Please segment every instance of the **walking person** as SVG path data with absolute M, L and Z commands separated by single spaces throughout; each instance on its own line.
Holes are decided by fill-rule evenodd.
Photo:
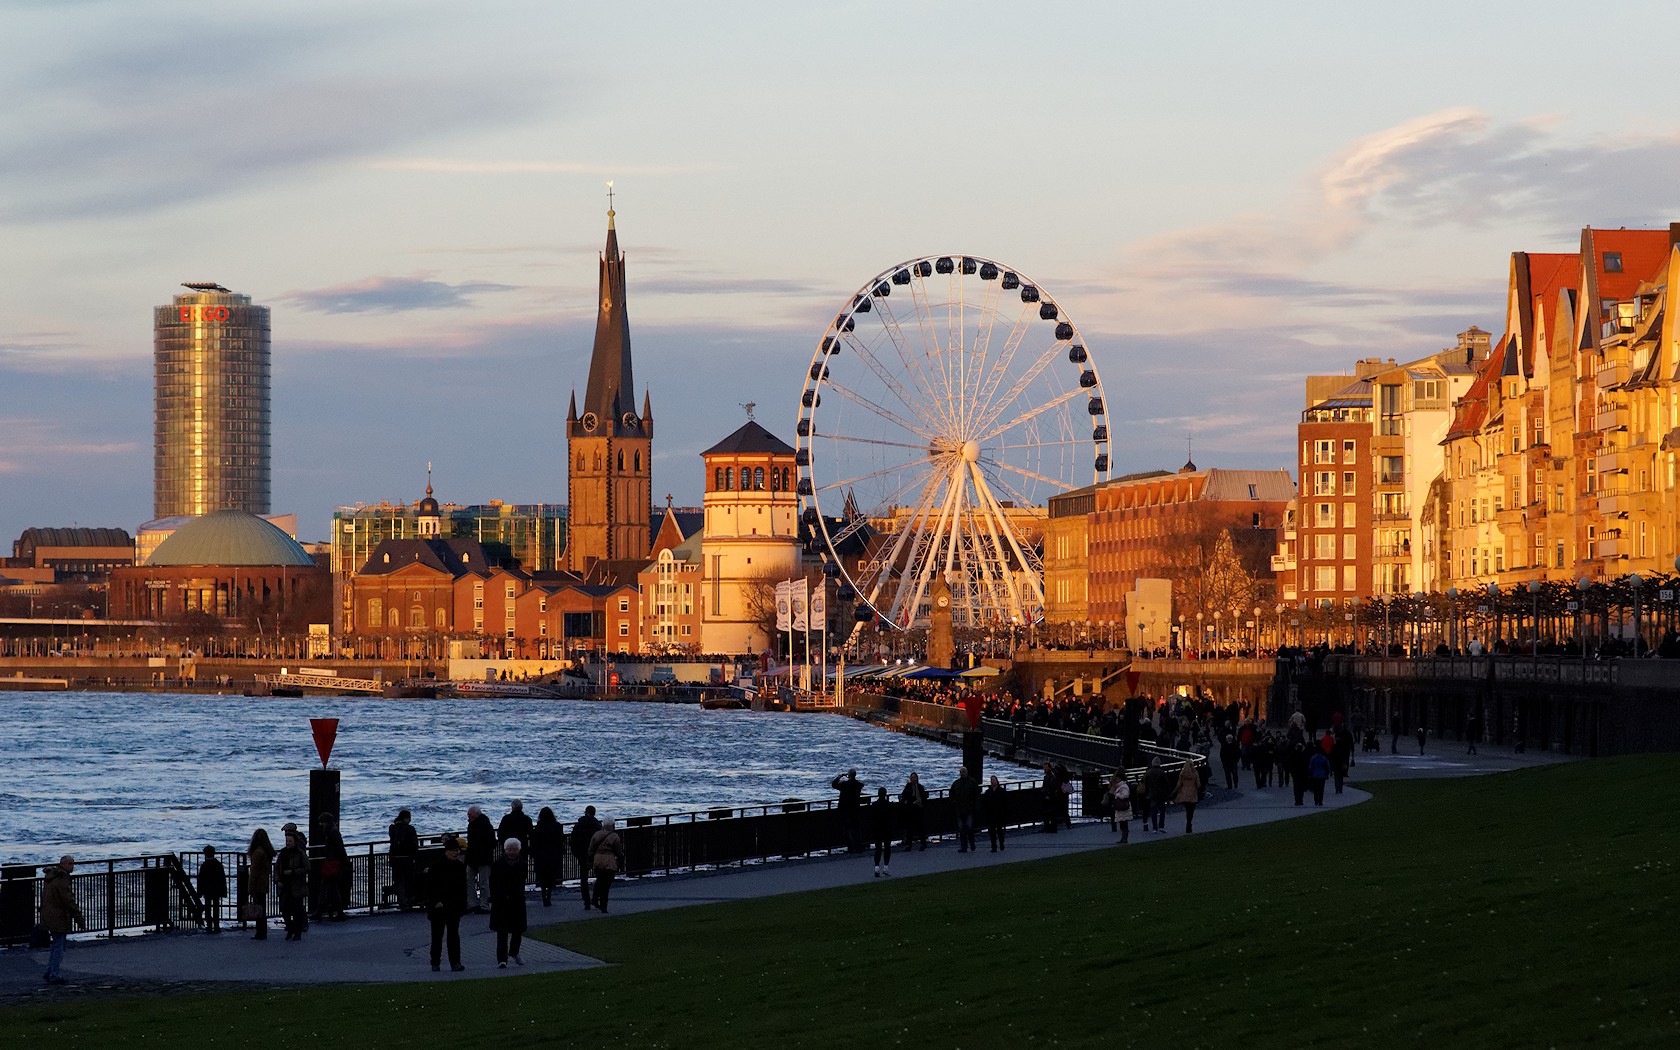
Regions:
M 1194 762 L 1188 759 L 1182 762 L 1173 793 L 1173 800 L 1184 808 L 1186 820 L 1185 834 L 1193 832 L 1193 819 L 1195 810 L 1200 798 L 1201 790 L 1200 775 Z
M 252 834 L 247 851 L 246 898 L 242 906 L 242 917 L 251 921 L 255 928 L 253 939 L 267 939 L 268 927 L 267 912 L 272 869 L 276 858 L 276 851 L 265 828 L 257 828 Z
M 920 782 L 918 773 L 912 772 L 899 796 L 900 809 L 904 827 L 903 850 L 908 853 L 914 844 L 919 843 L 920 849 L 925 850 L 927 843 L 924 816 L 928 792 Z
M 1333 745 L 1329 756 L 1336 794 L 1341 794 L 1347 777 L 1354 761 L 1354 736 L 1350 728 L 1343 723 L 1336 727 Z
M 1047 762 L 1043 766 L 1042 792 L 1044 819 L 1042 831 L 1046 833 L 1056 833 L 1059 828 L 1059 815 L 1058 811 L 1062 794 L 1062 786 L 1055 766 Z
M 300 941 L 307 924 L 308 895 L 310 864 L 304 848 L 296 831 L 286 831 L 283 847 L 276 860 L 276 882 L 280 899 L 281 911 L 288 941 Z
M 1147 829 L 1159 834 L 1164 834 L 1165 813 L 1171 789 L 1170 783 L 1159 756 L 1151 759 L 1145 775 L 1149 805 L 1149 816 Z
M 518 838 L 509 838 L 503 845 L 501 853 L 493 864 L 490 879 L 490 911 L 489 926 L 496 934 L 496 956 L 499 968 L 505 969 L 510 958 L 517 965 L 523 965 L 520 950 L 523 935 L 527 927 L 526 886 L 528 881 L 526 859 L 522 854 L 523 844 Z
M 1306 775 L 1314 801 L 1315 806 L 1323 806 L 1325 784 L 1332 770 L 1329 758 L 1321 752 L 1314 752 L 1308 762 Z
M 282 826 L 282 832 L 293 836 L 301 856 L 305 859 L 306 874 L 303 897 L 303 907 L 299 917 L 299 933 L 307 930 L 310 916 L 310 902 L 312 895 L 319 892 L 309 868 L 309 849 L 307 835 L 295 822 L 288 822 Z
M 595 883 L 594 892 L 594 904 L 603 913 L 608 912 L 608 901 L 612 884 L 616 875 L 626 867 L 625 851 L 622 838 L 616 830 L 616 822 L 607 818 L 592 838 L 589 850 Z
M 996 775 L 993 775 L 982 797 L 981 802 L 987 825 L 992 853 L 1005 849 L 1008 803 L 1007 792 Z
M 1225 777 L 1226 789 L 1233 790 L 1237 788 L 1239 765 L 1243 757 L 1243 751 L 1236 742 L 1235 737 L 1230 734 L 1226 734 L 1220 747 L 1219 754 Z
M 1131 788 L 1123 769 L 1117 769 L 1113 775 L 1108 786 L 1107 795 L 1109 802 L 1111 832 L 1118 830 L 1120 834 L 1120 844 L 1129 843 L 1129 829 L 1132 812 Z
M 881 787 L 869 808 L 868 817 L 870 840 L 873 846 L 874 869 L 873 873 L 876 878 L 891 874 L 889 870 L 894 829 L 894 802 L 888 795 L 885 787 Z
M 960 853 L 977 852 L 975 826 L 980 800 L 980 787 L 978 782 L 970 773 L 966 766 L 961 766 L 956 780 L 952 783 L 949 793 L 956 819 Z
M 462 972 L 465 968 L 461 961 L 459 924 L 462 916 L 468 911 L 468 881 L 465 864 L 461 860 L 462 844 L 458 836 L 445 836 L 443 844 L 443 856 L 434 861 L 426 871 L 423 883 L 426 908 L 431 927 L 430 964 L 433 971 L 439 971 L 444 946 L 446 942 L 452 972 Z
M 533 829 L 528 851 L 532 867 L 534 880 L 539 888 L 543 907 L 551 907 L 553 891 L 560 881 L 564 852 L 564 833 L 552 809 L 545 806 L 541 810 Z
M 466 866 L 468 882 L 469 908 L 472 914 L 487 914 L 489 901 L 489 882 L 490 868 L 495 858 L 497 843 L 495 830 L 489 819 L 478 806 L 474 805 L 468 809 L 467 838 L 464 858 Z
M 414 881 L 419 852 L 419 837 L 412 824 L 411 810 L 404 808 L 399 811 L 393 823 L 388 826 L 388 852 L 392 875 L 392 883 L 384 888 L 383 896 L 396 898 L 399 911 L 407 912 L 414 903 Z
M 68 854 L 61 857 L 57 864 L 45 868 L 41 891 L 40 922 L 50 936 L 50 949 L 44 979 L 46 984 L 61 985 L 67 982 L 60 972 L 72 924 L 85 931 L 87 923 L 75 898 L 70 878 L 75 866 L 75 858 Z
M 224 866 L 217 857 L 214 847 L 206 845 L 197 875 L 197 892 L 203 904 L 206 933 L 219 933 L 220 923 L 221 902 L 227 895 L 227 880 Z
M 592 862 L 591 845 L 594 836 L 602 826 L 596 815 L 596 808 L 591 805 L 586 807 L 583 815 L 573 824 L 568 839 L 570 850 L 578 864 L 580 890 L 586 911 L 594 905 L 591 887 Z
M 1418 753 L 1422 757 L 1425 753 L 1426 733 L 1426 729 L 1424 725 L 1420 723 L 1416 731 L 1416 737 L 1419 749 Z
M 852 768 L 831 781 L 831 785 L 839 794 L 837 808 L 849 853 L 863 850 L 863 835 L 861 805 L 861 797 L 864 785 L 858 778 L 856 769 Z
M 510 801 L 510 811 L 502 818 L 497 827 L 497 844 L 502 844 L 511 838 L 518 838 L 522 844 L 530 844 L 533 822 L 524 812 L 522 800 L 516 798 Z M 498 854 L 497 862 L 501 861 Z

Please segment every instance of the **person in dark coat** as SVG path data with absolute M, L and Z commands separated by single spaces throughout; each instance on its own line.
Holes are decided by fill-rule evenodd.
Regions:
M 214 847 L 206 845 L 197 876 L 197 892 L 203 903 L 206 932 L 213 934 L 219 932 L 221 903 L 227 895 L 227 880 L 224 866 L 217 857 Z
M 593 895 L 591 889 L 592 861 L 590 846 L 594 836 L 600 830 L 601 824 L 596 815 L 596 808 L 592 805 L 586 807 L 584 814 L 572 826 L 568 839 L 570 849 L 578 864 L 580 889 L 586 910 L 592 907 Z
M 993 775 L 987 788 L 981 797 L 981 805 L 986 821 L 990 840 L 991 852 L 997 852 L 1005 848 L 1005 839 L 1008 805 L 1007 793 L 997 776 Z
M 924 816 L 928 792 L 920 782 L 918 773 L 912 772 L 899 796 L 900 809 L 904 826 L 903 849 L 906 853 L 918 842 L 920 849 L 925 850 L 927 845 Z
M 1225 778 L 1226 789 L 1235 790 L 1238 785 L 1238 778 L 1239 766 L 1243 759 L 1243 750 L 1237 743 L 1234 736 L 1230 734 L 1226 734 L 1220 748 L 1220 758 Z
M 1059 826 L 1059 808 L 1061 796 L 1061 786 L 1055 766 L 1048 762 L 1043 765 L 1043 778 L 1041 788 L 1044 817 L 1042 831 L 1049 833 L 1057 833 Z
M 472 914 L 486 914 L 489 902 L 489 880 L 490 868 L 495 858 L 497 847 L 495 828 L 477 805 L 472 805 L 468 809 L 467 839 L 464 860 L 467 868 L 469 903 Z
M 1146 823 L 1146 830 L 1164 834 L 1165 813 L 1171 790 L 1171 782 L 1159 758 L 1159 756 L 1151 759 L 1144 778 L 1149 808 L 1149 817 Z
M 304 848 L 300 843 L 300 836 L 294 831 L 286 831 L 284 843 L 276 861 L 276 881 L 287 940 L 298 941 L 307 927 L 307 906 L 310 864 Z
M 520 950 L 523 935 L 527 927 L 526 886 L 528 881 L 526 859 L 522 854 L 523 844 L 518 838 L 509 838 L 503 845 L 501 853 L 493 864 L 490 877 L 490 928 L 496 932 L 496 955 L 499 968 L 505 969 L 510 958 L 517 965 L 523 965 Z
M 1303 743 L 1297 743 L 1290 746 L 1290 750 L 1284 764 L 1288 772 L 1294 796 L 1294 805 L 1303 806 L 1305 794 L 1309 786 L 1307 782 L 1308 776 L 1309 748 Z
M 318 836 L 316 850 L 320 860 L 319 875 L 320 899 L 315 902 L 317 909 L 314 917 L 332 921 L 344 921 L 350 878 L 348 853 L 332 813 L 322 813 L 317 820 Z
M 564 833 L 552 809 L 545 806 L 540 812 L 531 834 L 528 852 L 532 867 L 534 879 L 540 890 L 543 907 L 551 907 L 553 891 L 561 877 L 564 852 Z
M 861 797 L 864 785 L 857 777 L 857 770 L 853 768 L 831 780 L 831 785 L 839 794 L 837 806 L 849 853 L 863 850 L 863 833 L 861 809 Z
M 452 972 L 462 972 L 465 968 L 461 962 L 459 922 L 468 909 L 466 865 L 461 860 L 462 843 L 458 837 L 448 835 L 443 842 L 443 856 L 433 862 L 426 871 L 423 883 L 427 913 L 431 924 L 430 963 L 433 971 L 440 970 L 442 951 L 446 941 Z
M 1316 806 L 1323 806 L 1325 784 L 1331 772 L 1330 759 L 1321 752 L 1314 752 L 1307 763 L 1306 777 Z M 1297 787 L 1297 796 L 1302 792 Z
M 977 851 L 975 825 L 980 803 L 981 790 L 977 780 L 972 776 L 966 766 L 961 766 L 959 775 L 950 787 L 949 794 L 956 820 L 959 843 L 959 853 Z
M 400 911 L 408 911 L 414 902 L 414 882 L 419 853 L 419 837 L 412 824 L 411 811 L 405 808 L 399 811 L 394 822 L 388 826 L 389 856 L 393 882 L 384 888 L 384 896 L 395 896 Z
M 889 869 L 895 823 L 895 802 L 889 797 L 885 787 L 881 787 L 869 808 L 868 821 L 870 840 L 873 846 L 874 866 L 874 878 L 890 875 Z
M 497 827 L 497 844 L 504 844 L 509 838 L 518 838 L 522 844 L 529 845 L 534 822 L 523 812 L 522 799 L 513 799 L 510 803 L 510 811 L 502 818 Z
M 595 884 L 594 891 L 594 905 L 603 913 L 607 912 L 610 892 L 615 876 L 626 869 L 627 862 L 622 837 L 616 830 L 616 822 L 608 818 L 591 838 L 589 849 Z
M 41 889 L 40 922 L 46 928 L 51 940 L 48 965 L 43 978 L 46 983 L 56 985 L 66 983 L 60 971 L 69 933 L 73 923 L 77 928 L 86 929 L 85 919 L 73 892 L 70 876 L 74 869 L 75 861 L 72 855 L 64 855 L 57 864 L 45 869 Z
M 253 939 L 267 939 L 268 926 L 267 915 L 272 870 L 277 854 L 265 829 L 257 828 L 248 843 L 247 856 L 246 898 L 244 903 L 242 916 L 250 920 L 255 928 Z
M 1340 795 L 1353 762 L 1355 739 L 1351 729 L 1345 724 L 1339 724 L 1334 731 L 1334 739 L 1329 757 L 1334 781 L 1335 792 Z

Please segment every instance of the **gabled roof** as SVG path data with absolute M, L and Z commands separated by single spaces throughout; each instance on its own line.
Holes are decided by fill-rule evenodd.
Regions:
M 794 455 L 796 451 L 750 418 L 745 424 L 717 444 L 701 453 L 703 457 L 718 454 L 765 453 L 777 455 Z
M 1639 230 L 1617 229 L 1588 229 L 1596 257 L 1589 262 L 1597 271 L 1598 294 L 1602 298 L 1624 299 L 1633 297 L 1641 282 L 1650 278 L 1667 260 L 1670 246 L 1670 231 L 1666 229 Z M 1605 252 L 1620 253 L 1622 267 L 1619 272 L 1605 270 L 1603 257 Z
M 1476 434 L 1487 420 L 1489 391 L 1503 371 L 1505 355 L 1510 339 L 1504 338 L 1492 351 L 1466 393 L 1460 398 L 1455 406 L 1454 418 L 1441 444 Z
M 382 541 L 374 550 L 358 575 L 386 575 L 409 565 L 421 565 L 456 579 L 469 574 L 488 576 L 491 571 L 478 540 L 459 537 L 451 539 L 389 539 Z

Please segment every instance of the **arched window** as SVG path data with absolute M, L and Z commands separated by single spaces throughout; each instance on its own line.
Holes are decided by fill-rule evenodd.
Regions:
M 398 628 L 400 625 L 399 611 L 395 608 L 391 608 L 388 614 L 388 626 L 391 628 Z
M 634 469 L 636 472 L 640 472 L 642 467 L 640 452 L 639 450 L 634 453 Z
M 435 628 L 441 631 L 445 629 L 447 625 L 446 618 L 446 610 L 443 608 L 438 608 L 435 612 Z
M 382 598 L 369 598 L 368 605 L 367 625 L 376 630 L 384 621 Z
M 772 467 L 770 471 L 770 482 L 772 491 L 779 491 L 781 487 L 780 482 L 780 473 L 776 468 Z
M 424 628 L 425 624 L 425 616 L 424 609 L 420 606 L 416 605 L 411 608 L 410 626 L 414 628 Z
M 624 470 L 624 459 L 622 450 L 617 451 L 617 468 L 620 472 Z
M 724 472 L 724 468 L 717 466 L 714 470 L 714 483 L 713 487 L 714 491 L 725 489 Z
M 586 467 L 586 462 L 584 453 L 580 451 L 577 457 L 577 469 L 582 472 Z
M 732 467 L 726 467 L 724 470 L 724 483 L 723 487 L 726 491 L 734 488 L 734 472 Z
M 755 467 L 753 471 L 753 489 L 761 492 L 764 488 L 764 468 L 760 467 Z
M 781 470 L 781 484 L 784 491 L 789 489 L 789 473 L 788 468 L 784 467 Z

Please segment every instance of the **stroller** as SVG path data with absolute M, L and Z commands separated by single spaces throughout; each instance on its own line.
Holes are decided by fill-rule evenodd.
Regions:
M 1365 730 L 1361 748 L 1365 752 L 1377 752 L 1381 750 L 1379 735 L 1375 727 L 1371 726 L 1367 726 Z

